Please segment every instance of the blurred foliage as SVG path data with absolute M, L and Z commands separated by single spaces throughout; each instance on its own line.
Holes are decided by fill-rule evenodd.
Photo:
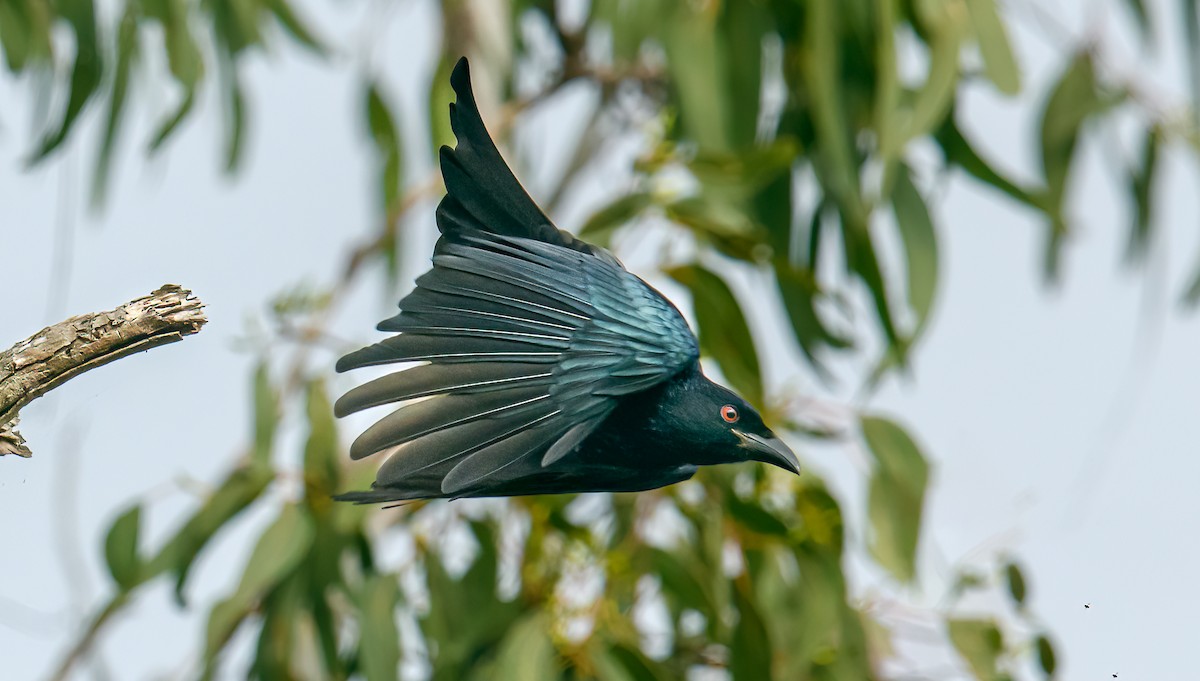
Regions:
M 148 583 L 166 576 L 184 608 L 190 569 L 221 532 L 253 505 L 274 509 L 234 587 L 209 609 L 197 676 L 218 675 L 223 654 L 238 637 L 257 638 L 246 674 L 261 679 L 397 679 L 401 674 L 431 679 L 591 679 L 623 681 L 682 679 L 701 667 L 738 679 L 880 680 L 913 673 L 902 664 L 911 621 L 887 616 L 889 603 L 920 584 L 929 459 L 902 425 L 876 414 L 857 414 L 829 430 L 808 422 L 794 395 L 770 395 L 754 319 L 776 315 L 817 377 L 832 381 L 830 358 L 869 354 L 865 386 L 906 367 L 938 299 L 940 226 L 931 204 L 931 175 L 959 171 L 1045 222 L 1044 274 L 1057 277 L 1074 226 L 1068 202 L 1075 161 L 1091 127 L 1132 111 L 1143 141 L 1124 174 L 1131 205 L 1129 262 L 1142 263 L 1154 234 L 1155 171 L 1167 149 L 1200 150 L 1200 21 L 1195 0 L 1180 0 L 1194 105 L 1183 115 L 1164 115 L 1140 89 L 1107 71 L 1096 45 L 1071 46 L 1043 102 L 1037 141 L 1042 176 L 1032 183 L 1012 177 L 977 150 L 960 118 L 959 93 L 967 84 L 986 83 L 1005 96 L 1021 93 L 1024 80 L 1009 39 L 1009 19 L 994 0 L 591 0 L 579 25 L 559 16 L 560 2 L 517 0 L 499 5 L 443 0 L 443 38 L 426 105 L 431 117 L 428 139 L 404 140 L 386 82 L 368 74 L 357 95 L 378 181 L 379 235 L 350 258 L 345 278 L 326 291 L 300 290 L 274 299 L 280 339 L 316 341 L 362 263 L 380 262 L 396 277 L 398 235 L 435 183 L 404 177 L 403 153 L 429 153 L 452 139 L 446 116 L 449 66 L 463 53 L 472 57 L 487 111 L 505 113 L 489 123 L 502 139 L 524 112 L 578 81 L 600 93 L 593 116 L 547 202 L 549 209 L 617 136 L 635 131 L 646 138 L 627 191 L 611 197 L 582 226 L 583 237 L 621 249 L 624 237 L 666 232 L 656 265 L 691 296 L 703 352 L 734 387 L 792 433 L 830 432 L 868 455 L 866 526 L 847 528 L 840 504 L 811 471 L 796 479 L 751 466 L 708 469 L 688 483 L 644 494 L 419 504 L 383 511 L 332 503 L 330 494 L 367 485 L 371 470 L 347 464 L 332 417 L 325 371 L 312 371 L 305 344 L 287 369 L 261 364 L 253 379 L 254 425 L 247 451 L 186 520 L 153 551 L 144 546 L 141 504 L 118 515 L 102 547 L 115 589 L 59 669 L 65 677 L 104 626 Z M 146 106 L 144 65 L 162 64 L 175 101 L 145 144 L 157 153 L 190 115 L 209 80 L 221 96 L 226 168 L 236 170 L 244 149 L 250 95 L 240 75 L 247 54 L 282 44 L 326 54 L 326 43 L 288 0 L 117 0 L 101 12 L 92 0 L 0 0 L 0 43 L 9 72 L 25 75 L 51 112 L 28 158 L 35 164 L 55 155 L 88 114 L 102 116 L 92 195 L 103 200 L 121 127 L 134 106 Z M 1050 638 L 1030 610 L 1027 578 L 1014 562 L 959 573 L 950 594 L 921 620 L 978 680 L 1014 679 L 1032 668 L 1051 678 L 1061 665 Z M 860 597 L 847 584 L 847 551 L 871 557 L 887 596 Z M 960 614 L 959 599 L 981 589 L 1011 598 L 1009 609 Z M 1155 23 L 1141 0 L 1123 0 L 1144 47 L 1155 43 Z M 290 427 L 308 432 L 298 457 L 278 452 L 278 433 Z M 406 546 L 400 566 L 380 560 L 382 542 Z M 544 86 L 534 95 L 517 93 L 518 70 Z M 921 164 L 911 152 L 918 142 L 941 153 Z M 1200 272 L 1185 299 L 1200 301 Z

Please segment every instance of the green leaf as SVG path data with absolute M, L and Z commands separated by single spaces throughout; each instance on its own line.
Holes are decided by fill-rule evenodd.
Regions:
M 1038 211 L 1042 211 L 1046 201 L 1029 190 L 1018 185 L 1012 180 L 1004 176 L 983 159 L 964 136 L 951 115 L 947 119 L 942 127 L 935 135 L 935 139 L 941 148 L 947 163 L 959 166 L 974 178 L 1000 191 L 1015 200 Z
M 749 216 L 734 204 L 700 196 L 683 198 L 666 204 L 662 207 L 667 218 L 690 229 L 695 236 L 712 245 L 728 256 L 744 261 L 755 262 L 771 252 L 762 248 L 765 237 L 762 231 Z
M 308 384 L 306 398 L 307 416 L 310 430 L 304 451 L 304 470 L 307 501 L 312 507 L 327 507 L 330 503 L 330 497 L 340 486 L 341 469 L 339 460 L 336 428 L 332 408 L 324 381 L 317 379 Z
M 387 215 L 393 210 L 400 195 L 402 183 L 401 172 L 401 140 L 393 113 L 383 97 L 376 82 L 366 84 L 365 93 L 365 116 L 371 137 L 374 144 L 382 209 Z
M 1162 140 L 1162 132 L 1156 124 L 1146 130 L 1139 167 L 1133 170 L 1130 179 L 1130 189 L 1134 202 L 1135 209 L 1126 256 L 1129 262 L 1140 262 L 1145 257 L 1152 234 L 1153 191 L 1156 172 L 1158 165 L 1158 153 Z
M 255 464 L 268 466 L 272 457 L 274 438 L 279 424 L 280 414 L 279 397 L 271 384 L 268 363 L 264 358 L 256 367 L 253 380 L 254 424 L 254 434 L 252 460 Z
M 754 2 L 727 2 L 721 4 L 722 14 L 718 25 L 714 27 L 723 48 L 717 58 L 724 57 L 727 89 L 724 100 L 729 104 L 727 126 L 729 142 L 736 148 L 745 148 L 754 145 L 758 136 L 759 108 L 761 98 L 763 35 L 772 29 L 772 24 L 764 6 Z
M 117 62 L 114 73 L 109 100 L 109 108 L 94 171 L 91 199 L 93 207 L 101 206 L 106 195 L 114 145 L 118 136 L 128 89 L 130 72 L 138 52 L 138 35 L 137 16 L 134 3 L 128 3 L 117 29 Z
M 597 681 L 676 681 L 677 677 L 661 664 L 648 658 L 637 648 L 618 643 L 599 642 L 599 645 L 592 646 L 589 650 L 589 656 L 594 668 Z
M 321 42 L 295 13 L 292 7 L 284 0 L 264 0 L 264 7 L 271 12 L 290 36 L 302 45 L 318 55 L 325 55 L 325 49 Z
M 180 101 L 172 113 L 164 117 L 151 138 L 149 149 L 151 153 L 157 151 L 176 130 L 190 112 L 194 103 L 197 87 L 204 74 L 203 56 L 192 32 L 186 0 L 143 0 L 143 6 L 148 16 L 157 20 L 162 26 L 169 70 L 182 89 Z
M 74 36 L 75 53 L 72 68 L 68 98 L 56 130 L 45 135 L 30 159 L 30 164 L 36 164 L 58 149 L 73 129 L 76 120 L 100 86 L 104 74 L 103 61 L 98 40 L 95 9 L 92 0 L 63 0 L 56 8 L 62 18 L 66 20 Z
M 690 608 L 699 612 L 711 620 L 718 615 L 713 597 L 707 590 L 705 577 L 702 572 L 702 566 L 690 557 L 677 555 L 677 553 L 653 547 L 645 547 L 643 555 L 649 559 L 649 574 L 656 574 L 660 579 L 664 597 L 675 604 L 678 610 Z
M 903 582 L 911 582 L 916 576 L 916 558 L 928 473 L 928 465 L 925 458 L 905 431 L 893 422 L 878 417 L 862 417 L 861 425 L 865 441 L 876 462 L 869 485 L 868 514 L 871 525 L 871 553 L 878 563 Z
M 734 588 L 734 598 L 738 614 L 738 621 L 734 630 L 730 654 L 729 670 L 734 681 L 769 681 L 772 677 L 772 661 L 774 652 L 770 635 L 761 615 L 752 600 L 744 596 L 740 589 Z
M 997 12 L 995 0 L 968 0 L 967 5 L 984 64 L 985 71 L 989 79 L 1003 94 L 1014 95 L 1021 91 L 1020 73 L 1012 52 L 1006 29 Z
M 927 134 L 941 127 L 951 110 L 960 73 L 959 64 L 959 55 L 968 30 L 967 18 L 962 12 L 954 10 L 952 4 L 944 3 L 938 7 L 937 14 L 928 18 L 930 33 L 929 40 L 929 68 L 926 80 L 917 91 L 912 101 L 906 132 L 900 143 L 902 147 L 910 140 Z
M 1080 132 L 1085 121 L 1113 105 L 1120 99 L 1102 94 L 1096 81 L 1094 67 L 1090 53 L 1083 51 L 1077 54 L 1064 71 L 1050 95 L 1043 112 L 1041 124 L 1041 148 L 1043 173 L 1048 188 L 1045 210 L 1051 221 L 1046 258 L 1046 274 L 1049 279 L 1055 279 L 1059 270 L 1061 245 L 1070 228 L 1063 213 L 1068 181 Z
M 594 212 L 579 231 L 580 236 L 595 244 L 606 247 L 610 244 L 613 234 L 621 227 L 639 215 L 654 203 L 653 195 L 648 192 L 635 192 L 621 196 Z
M 1053 677 L 1057 668 L 1056 654 L 1053 645 L 1047 636 L 1043 634 L 1038 636 L 1036 640 L 1036 646 L 1039 664 L 1042 669 L 1048 678 Z
M 226 125 L 225 168 L 226 172 L 235 172 L 239 167 L 243 156 L 245 129 L 245 93 L 237 73 L 230 68 L 230 72 L 227 77 L 225 98 L 226 110 Z
M 745 528 L 762 535 L 781 537 L 787 537 L 790 533 L 790 529 L 785 523 L 753 500 L 744 500 L 731 493 L 725 499 L 727 508 L 731 517 Z
M 157 152 L 177 129 L 190 112 L 194 104 L 194 90 L 186 92 L 178 107 L 160 123 L 152 137 L 148 147 L 150 153 Z
M 1020 608 L 1024 606 L 1027 594 L 1026 583 L 1023 573 L 1019 566 L 1016 563 L 1010 562 L 1005 567 L 1005 576 L 1010 596 L 1017 607 Z
M 489 678 L 495 681 L 511 681 L 550 680 L 560 678 L 557 652 L 549 634 L 549 623 L 543 613 L 535 612 L 517 621 L 500 644 L 493 673 Z
M 236 469 L 215 487 L 215 491 L 147 565 L 143 578 L 148 579 L 166 571 L 173 571 L 176 576 L 176 599 L 182 605 L 184 601 L 183 593 L 191 565 L 213 536 L 262 494 L 273 477 L 270 469 L 260 466 L 243 466 Z
M 909 337 L 910 342 L 918 337 L 926 326 L 937 289 L 938 275 L 938 251 L 937 236 L 932 218 L 922 196 L 912 182 L 909 169 L 902 164 L 893 189 L 892 203 L 904 248 L 908 285 L 908 301 L 916 317 L 915 327 Z
M 455 95 L 449 83 L 450 75 L 459 55 L 443 54 L 433 75 L 428 101 L 430 107 L 429 112 L 431 147 L 433 158 L 437 159 L 441 146 L 453 146 L 457 143 L 451 127 L 448 114 L 449 105 L 455 100 Z M 473 77 L 478 77 L 473 73 Z
M 206 632 L 205 657 L 207 661 L 212 661 L 236 629 L 264 595 L 278 584 L 300 564 L 307 554 L 314 536 L 314 526 L 311 518 L 303 508 L 294 504 L 285 505 L 274 523 L 266 529 L 259 539 L 247 563 L 238 586 L 233 594 L 214 605 L 210 613 Z
M 731 152 L 699 151 L 687 163 L 687 168 L 702 186 L 702 194 L 707 198 L 719 197 L 722 201 L 735 202 L 743 201 L 762 191 L 780 176 L 789 175 L 793 163 L 800 153 L 800 146 L 794 138 L 784 137 L 775 140 L 769 144 Z
M 990 620 L 962 619 L 949 619 L 948 626 L 951 643 L 968 664 L 977 679 L 981 681 L 992 681 L 998 678 L 997 661 L 1003 650 L 1002 635 L 994 622 Z
M 114 522 L 107 533 L 104 546 L 106 563 L 115 582 L 122 591 L 128 591 L 139 584 L 141 580 L 142 566 L 138 551 L 141 505 L 135 505 L 119 516 Z
M 691 291 L 699 333 L 699 341 L 702 352 L 710 356 L 718 362 L 724 375 L 749 403 L 761 407 L 764 403 L 763 390 L 758 359 L 752 337 L 741 308 L 732 292 L 720 277 L 699 265 L 688 265 L 670 269 L 665 273 Z
M 816 355 L 822 348 L 845 349 L 851 347 L 851 341 L 829 329 L 818 313 L 816 303 L 820 292 L 813 273 L 806 269 L 795 268 L 778 260 L 775 264 L 776 280 L 785 309 L 795 337 L 804 355 L 819 373 L 824 374 L 824 367 Z
M 368 681 L 394 681 L 399 678 L 400 650 L 400 634 L 396 622 L 396 609 L 400 601 L 397 577 L 393 575 L 373 575 L 363 585 L 359 614 L 361 638 L 360 649 L 362 671 Z
M 661 27 L 663 44 L 670 66 L 671 81 L 679 106 L 679 117 L 687 137 L 704 149 L 722 151 L 729 150 L 730 108 L 732 104 L 721 89 L 728 80 L 726 46 L 717 36 L 716 13 L 684 4 L 680 6 L 673 20 Z

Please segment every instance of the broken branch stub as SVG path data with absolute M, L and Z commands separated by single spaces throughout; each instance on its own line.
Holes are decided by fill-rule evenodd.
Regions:
M 132 354 L 177 341 L 200 330 L 207 321 L 202 309 L 204 305 L 191 292 L 176 285 L 168 284 L 148 295 L 129 302 L 113 310 L 77 316 L 46 328 L 0 353 L 0 455 L 11 454 L 27 457 L 32 454 L 15 428 L 18 411 L 33 400 L 81 373 Z

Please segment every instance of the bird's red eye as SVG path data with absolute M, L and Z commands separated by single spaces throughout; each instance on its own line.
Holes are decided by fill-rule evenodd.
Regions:
M 732 405 L 723 405 L 720 410 L 720 414 L 724 421 L 730 423 L 734 423 L 738 421 L 740 416 L 738 410 Z

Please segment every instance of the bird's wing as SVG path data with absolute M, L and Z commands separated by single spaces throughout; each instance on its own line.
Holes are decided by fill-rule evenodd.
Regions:
M 648 285 L 619 266 L 567 247 L 524 238 L 466 231 L 438 243 L 433 269 L 417 280 L 417 289 L 400 302 L 401 313 L 378 326 L 400 334 L 346 356 L 337 363 L 339 372 L 362 366 L 414 361 L 427 364 L 388 375 L 350 391 L 336 403 L 339 416 L 381 404 L 427 398 L 401 407 L 365 431 L 350 447 L 355 460 L 387 449 L 393 452 L 378 474 L 375 487 L 396 488 L 399 499 L 420 496 L 464 496 L 534 474 L 570 453 L 606 418 L 621 396 L 649 389 L 693 363 L 698 355 L 695 338 L 675 307 Z
M 450 122 L 457 141 L 455 149 L 445 146 L 440 148 L 440 164 L 447 192 L 437 209 L 436 218 L 440 231 L 448 236 L 477 230 L 507 236 L 528 238 L 561 246 L 597 257 L 619 266 L 619 262 L 606 250 L 575 238 L 569 233 L 558 229 L 526 192 L 504 161 L 483 122 L 474 97 L 467 59 L 462 57 L 453 69 L 450 82 L 458 100 L 450 105 Z

